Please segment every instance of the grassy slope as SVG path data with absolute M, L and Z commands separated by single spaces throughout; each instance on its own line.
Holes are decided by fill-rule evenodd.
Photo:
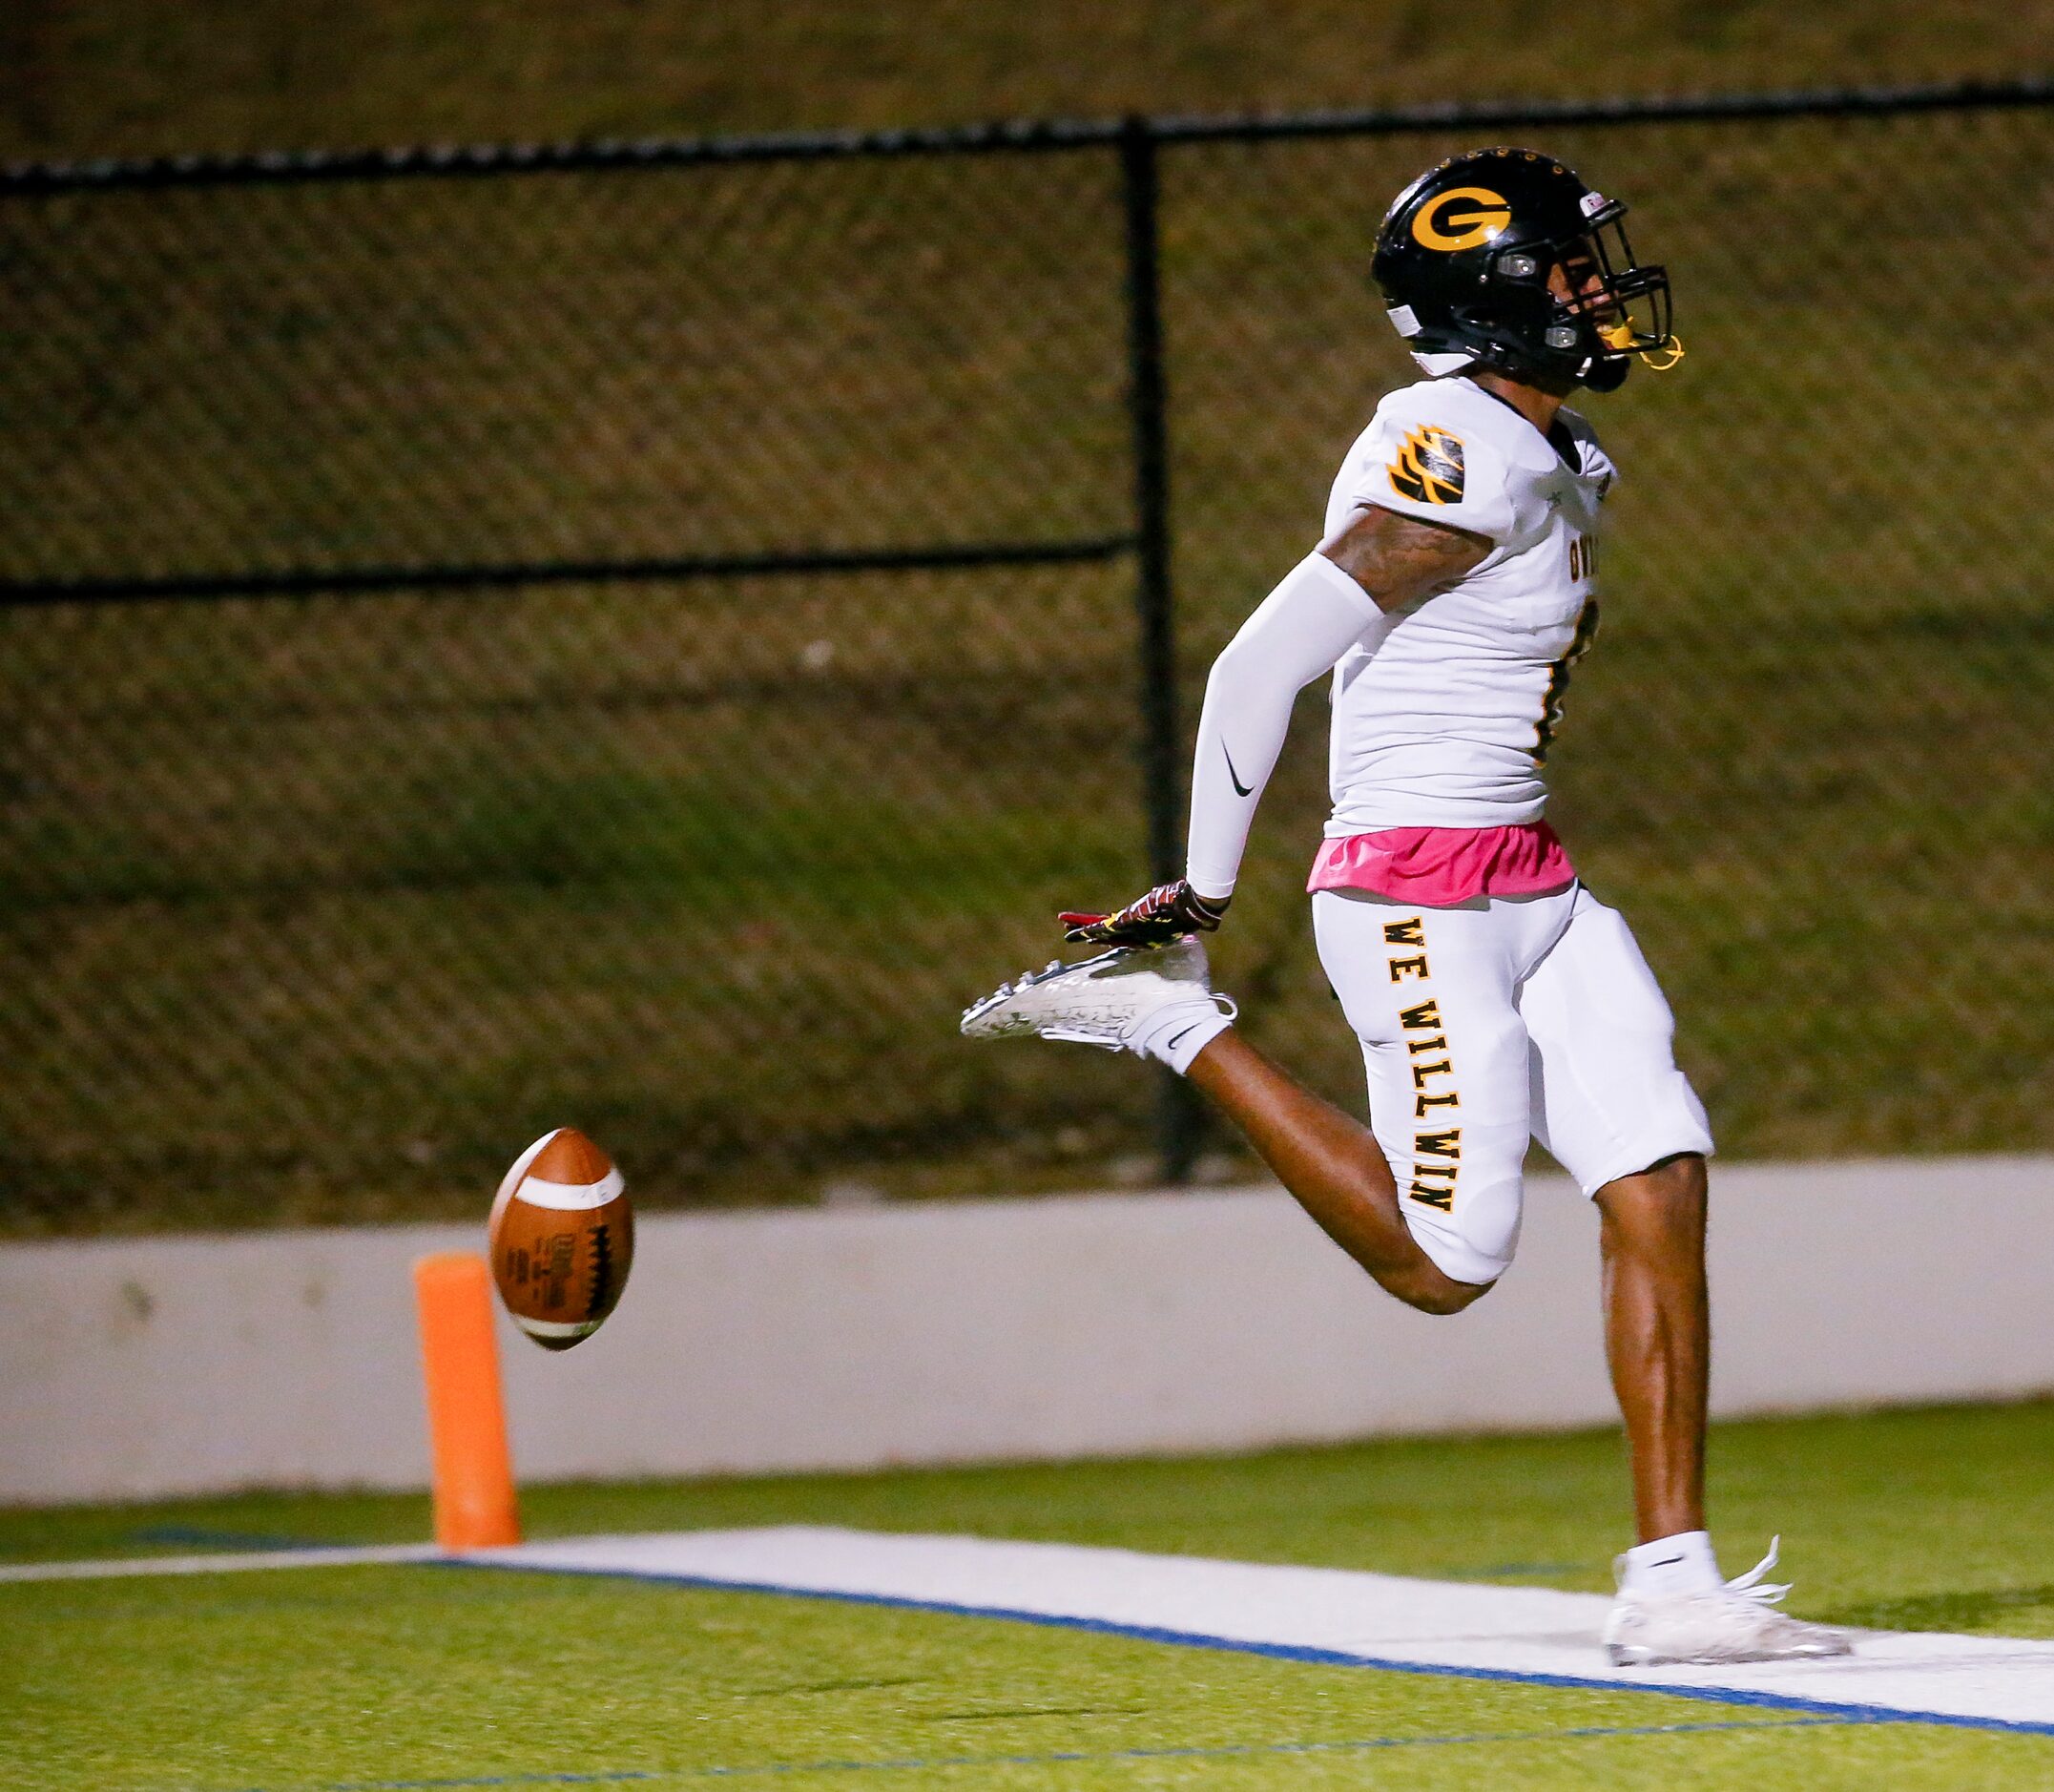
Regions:
M 1983 76 L 2044 65 L 2054 15 L 2046 0 L 2003 7 L 1986 0 L 1940 11 L 1919 0 L 1813 0 L 1804 6 L 1655 0 L 1598 9 L 1566 0 L 1496 0 L 1457 8 L 1339 0 L 1154 0 L 1110 9 L 1072 0 L 1018 9 L 950 0 L 864 6 L 826 0 L 757 9 L 602 0 L 570 10 L 547 0 L 374 0 L 310 20 L 284 0 L 213 0 L 169 10 L 138 0 L 14 0 L 0 65 L 0 154 L 52 156 L 422 140 L 906 124 L 1023 115 L 1323 105 Z
M 1 992 L 18 1121 L 0 1140 L 12 1227 L 468 1213 L 513 1143 L 570 1115 L 602 1133 L 653 1200 L 763 1198 L 854 1172 L 905 1190 L 1080 1183 L 1138 1144 L 1147 1089 L 1086 1054 L 961 1052 L 948 1022 L 973 987 L 1046 951 L 1045 912 L 1136 881 L 1123 572 L 526 597 L 496 604 L 0 617 L 0 698 L 22 723 L 0 747 Z M 1604 409 L 1624 466 L 1604 644 L 1579 676 L 1557 764 L 1560 817 L 1592 883 L 1632 914 L 1684 1016 L 1683 1049 L 1732 1150 L 1797 1153 L 2048 1143 L 2054 926 L 2036 864 L 2054 829 L 2034 768 L 2046 699 L 2047 381 L 2035 217 L 2046 161 L 2025 125 L 1565 134 L 1565 152 L 1647 201 L 1682 286 L 1692 361 Z M 56 208 L 11 265 L 18 343 L 0 378 L 38 528 L 0 533 L 7 569 L 757 548 L 786 541 L 798 493 L 809 537 L 839 542 L 1098 531 L 1121 524 L 1117 252 L 1104 171 L 1068 161 L 394 190 Z M 2016 66 L 2046 9 L 1933 20 L 1913 9 L 1549 10 L 1130 10 L 910 12 L 586 10 L 350 10 L 311 52 L 278 12 L 10 10 L 13 146 L 45 152 L 724 127 L 1913 75 Z M 1187 664 L 1193 672 L 1306 533 L 1323 477 L 1376 386 L 1404 375 L 1359 286 L 1361 204 L 1448 144 L 1411 140 L 1172 157 L 1165 216 Z M 1350 1100 L 1359 1080 L 1308 953 L 1297 885 L 1320 805 L 1311 740 L 1296 745 L 1269 804 L 1222 965 L 1268 1043 Z M 1978 267 L 1979 358 L 1957 357 L 1961 266 Z
M 0 1589 L 10 1626 L 0 1741 L 35 1761 L 38 1788 L 301 1788 L 351 1781 L 550 1772 L 689 1772 L 706 1767 L 1199 1748 L 1257 1750 L 1203 1763 L 1205 1785 L 1360 1784 L 1360 1752 L 1258 1753 L 1366 1739 L 1527 1737 L 1377 1752 L 1378 1784 L 1465 1785 L 1486 1770 L 1530 1784 L 1933 1785 L 2044 1783 L 2054 1743 L 1917 1730 L 1750 1730 L 1660 1737 L 1563 1737 L 1569 1728 L 1757 1720 L 1776 1716 L 1671 1701 L 1323 1670 L 998 1625 L 713 1594 L 385 1570 L 215 1579 Z M 800 1521 L 942 1530 L 1589 1588 L 1602 1587 L 1621 1490 L 1615 1439 L 1586 1436 L 1407 1441 L 1256 1457 L 529 1491 L 529 1527 L 543 1532 Z M 1786 1530 L 1801 1612 L 1859 1623 L 2054 1636 L 2044 1549 L 2054 1505 L 2043 1466 L 2054 1442 L 2054 1408 L 2041 1405 L 1728 1426 L 1717 1434 L 1713 1493 L 1732 1567 L 1773 1527 Z M 425 1513 L 415 1499 L 258 1498 L 0 1516 L 0 1553 L 34 1558 L 194 1546 L 162 1526 L 363 1539 L 420 1535 Z M 1189 1783 L 1198 1762 L 1033 1763 L 950 1771 L 1020 1786 Z M 948 1783 L 950 1772 L 903 1770 L 907 1784 Z

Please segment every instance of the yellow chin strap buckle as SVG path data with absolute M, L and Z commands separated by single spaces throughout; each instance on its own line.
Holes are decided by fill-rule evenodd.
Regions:
M 1681 340 L 1671 333 L 1655 348 L 1632 350 L 1634 334 L 1630 326 L 1623 323 L 1599 328 L 1598 333 L 1608 347 L 1616 352 L 1634 352 L 1641 361 L 1653 371 L 1665 371 L 1676 365 L 1686 355 Z

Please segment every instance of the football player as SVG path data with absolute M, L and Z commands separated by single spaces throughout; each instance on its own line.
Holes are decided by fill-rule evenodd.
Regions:
M 1401 192 L 1380 226 L 1371 272 L 1425 379 L 1385 396 L 1334 481 L 1321 541 L 1255 609 L 1213 667 L 1197 733 L 1185 876 L 1110 914 L 1066 914 L 1067 937 L 1109 949 L 1021 979 L 965 1011 L 966 1035 L 1030 1033 L 1124 1050 L 1169 1064 L 1233 1119 L 1307 1213 L 1385 1289 L 1420 1310 L 1452 1315 L 1485 1295 L 1513 1259 L 1529 1135 L 1566 1168 L 1600 1209 L 1607 1350 L 1629 1444 L 1638 1539 L 1618 1560 L 1620 1590 L 1603 1636 L 1614 1663 L 1716 1662 L 1845 1654 L 1846 1638 L 1778 1613 L 1762 1567 L 1730 1583 L 1721 1578 L 1702 1512 L 1709 1331 L 1704 1259 L 1708 1131 L 1703 1107 L 1671 1056 L 1672 1015 L 1625 921 L 1587 890 L 1544 816 L 1546 761 L 1572 668 L 1597 631 L 1600 516 L 1615 469 L 1569 394 L 1616 389 L 1637 357 L 1664 366 L 1679 356 L 1664 269 L 1635 262 L 1622 223 L 1627 208 L 1543 152 L 1493 147 L 1443 160 Z M 1370 1128 L 1306 1092 L 1232 1029 L 1233 1005 L 1211 991 L 1200 939 L 1226 916 L 1250 826 L 1302 685 L 1332 674 L 1331 816 L 1309 881 L 1319 957 L 1364 1052 Z

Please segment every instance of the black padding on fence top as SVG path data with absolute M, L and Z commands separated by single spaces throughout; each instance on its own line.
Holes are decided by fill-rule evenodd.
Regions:
M 1165 115 L 1121 119 L 1015 121 L 937 128 L 612 139 L 554 143 L 408 146 L 380 149 L 92 159 L 0 167 L 0 198 L 72 191 L 478 176 L 665 167 L 724 162 L 1053 151 L 1106 146 L 1137 130 L 1163 143 L 1408 134 L 1453 130 L 1845 116 L 1955 110 L 2039 107 L 2054 104 L 2054 77 L 2017 80 L 1714 94 L 1431 105 L 1272 115 Z
M 289 569 L 275 572 L 94 577 L 36 581 L 0 580 L 0 608 L 49 603 L 102 603 L 156 600 L 446 594 L 565 584 L 657 583 L 778 575 L 960 570 L 1087 563 L 1115 558 L 1135 547 L 1133 536 L 1116 535 L 1073 541 L 944 545 L 903 549 L 840 550 L 618 560 Z

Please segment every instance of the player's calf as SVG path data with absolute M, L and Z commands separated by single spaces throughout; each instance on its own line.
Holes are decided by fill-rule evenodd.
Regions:
M 1222 1037 L 1191 1071 L 1191 1079 L 1219 1111 L 1233 1120 L 1278 1179 L 1328 1236 L 1389 1294 L 1422 1312 L 1442 1317 L 1459 1312 L 1488 1291 L 1488 1281 L 1463 1281 L 1448 1275 L 1423 1249 L 1400 1211 L 1400 1192 L 1387 1158 L 1373 1133 L 1355 1118 L 1306 1089 L 1234 1031 Z

